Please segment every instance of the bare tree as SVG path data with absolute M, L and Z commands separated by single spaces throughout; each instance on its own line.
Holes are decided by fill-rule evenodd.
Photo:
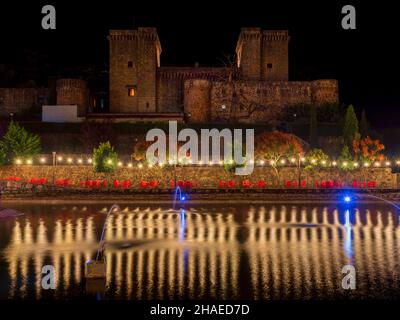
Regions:
M 218 75 L 214 84 L 216 91 L 216 98 L 218 99 L 221 106 L 218 113 L 229 122 L 234 122 L 243 119 L 249 119 L 256 112 L 263 112 L 268 111 L 272 112 L 277 111 L 273 106 L 264 103 L 264 91 L 261 82 L 254 86 L 248 86 L 243 80 L 239 69 L 237 65 L 237 59 L 236 55 L 224 55 L 222 59 L 220 59 L 223 65 L 222 72 Z

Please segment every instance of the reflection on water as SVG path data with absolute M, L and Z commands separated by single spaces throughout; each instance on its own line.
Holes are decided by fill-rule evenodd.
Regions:
M 329 206 L 283 205 L 238 206 L 230 208 L 214 205 L 177 211 L 158 207 L 147 208 L 130 207 L 110 216 L 105 231 L 106 247 L 107 275 L 102 297 L 114 299 L 142 299 L 207 298 L 226 299 L 230 298 L 269 299 L 351 298 L 368 298 L 399 297 L 399 245 L 400 233 L 398 213 L 387 206 L 364 206 L 349 209 Z M 58 298 L 80 298 L 87 295 L 84 278 L 84 262 L 95 256 L 105 216 L 104 209 L 98 206 L 80 207 L 43 206 L 39 207 L 18 207 L 26 216 L 0 221 L 0 298 L 37 298 L 54 296 Z M 357 290 L 349 292 L 341 288 L 342 267 L 347 264 L 355 265 L 357 273 Z M 56 273 L 56 291 L 41 290 L 41 268 L 47 264 L 54 265 Z

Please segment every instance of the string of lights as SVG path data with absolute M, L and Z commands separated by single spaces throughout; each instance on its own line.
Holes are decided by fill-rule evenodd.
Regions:
M 278 166 L 303 166 L 307 165 L 325 167 L 351 167 L 355 168 L 364 167 L 387 167 L 400 166 L 400 160 L 396 160 L 392 161 L 388 160 L 384 161 L 366 161 L 362 162 L 358 161 L 340 161 L 336 160 L 328 161 L 325 160 L 319 161 L 312 159 L 301 158 L 299 163 L 298 159 L 292 158 L 282 158 L 277 161 L 264 159 L 256 160 L 250 160 L 250 164 L 257 166 L 269 166 L 273 167 Z M 51 156 L 42 156 L 36 159 L 23 159 L 19 158 L 15 159 L 15 165 L 66 165 L 89 166 L 94 165 L 92 158 L 76 157 L 58 155 L 55 162 Z M 177 160 L 169 159 L 166 163 L 158 162 L 157 166 L 162 167 L 168 165 L 195 166 L 221 166 L 229 164 L 233 165 L 235 161 L 231 160 L 226 162 L 222 161 L 209 161 L 207 164 L 200 160 L 198 163 L 194 163 L 192 159 L 187 158 Z M 110 165 L 114 164 L 118 167 L 126 167 L 131 168 L 136 167 L 140 169 L 145 167 L 152 168 L 154 165 L 139 161 L 134 162 L 118 160 L 106 159 L 106 163 Z

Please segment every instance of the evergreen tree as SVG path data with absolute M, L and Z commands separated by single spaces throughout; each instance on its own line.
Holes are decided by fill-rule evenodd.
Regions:
M 309 138 L 310 144 L 312 148 L 317 148 L 318 146 L 317 117 L 317 113 L 315 105 L 313 103 L 310 108 L 310 117 Z
M 352 145 L 353 140 L 356 139 L 359 134 L 358 131 L 358 120 L 355 113 L 353 105 L 349 105 L 346 112 L 345 121 L 343 131 L 343 138 L 345 145 L 351 147 Z
M 117 153 L 114 150 L 109 141 L 98 144 L 98 148 L 94 148 L 93 153 L 93 165 L 95 172 L 112 172 L 116 169 L 118 157 Z
M 10 164 L 16 159 L 29 159 L 37 155 L 40 151 L 40 140 L 39 136 L 30 133 L 17 123 L 11 121 L 5 134 L 3 138 L 0 142 L 0 164 Z
M 347 145 L 345 145 L 342 149 L 341 153 L 338 159 L 339 163 L 339 168 L 343 170 L 351 170 L 355 169 L 354 164 L 354 160 Z

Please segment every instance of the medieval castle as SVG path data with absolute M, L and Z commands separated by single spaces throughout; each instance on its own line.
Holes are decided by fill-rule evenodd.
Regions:
M 78 105 L 78 116 L 92 119 L 108 117 L 121 121 L 155 121 L 173 119 L 189 122 L 215 122 L 227 120 L 234 120 L 244 122 L 265 122 L 276 119 L 285 107 L 301 104 L 314 104 L 320 106 L 325 104 L 338 102 L 338 85 L 336 80 L 288 81 L 289 51 L 288 53 L 289 35 L 287 30 L 262 30 L 258 28 L 242 28 L 237 42 L 235 59 L 226 63 L 224 67 L 161 67 L 161 45 L 155 28 L 139 28 L 135 30 L 111 30 L 108 37 L 109 45 L 109 114 L 101 114 L 87 111 L 93 110 L 93 100 L 89 94 L 85 81 L 77 79 L 61 79 L 57 81 L 55 99 L 57 105 Z M 37 99 L 46 100 L 51 94 L 49 89 L 0 88 L 0 110 L 2 114 L 22 108 L 27 104 L 38 103 Z M 18 90 L 24 90 L 21 101 Z
M 298 82 L 288 81 L 288 70 L 289 56 L 288 52 L 289 36 L 287 30 L 262 30 L 258 28 L 242 28 L 236 47 L 236 61 L 221 68 L 188 67 L 162 67 L 160 61 L 161 45 L 155 28 L 139 28 L 135 30 L 111 30 L 109 35 L 110 57 L 110 113 L 150 113 L 154 116 L 182 112 L 187 122 L 207 122 L 233 118 L 242 121 L 267 121 L 274 118 L 286 106 L 300 104 L 315 104 L 319 105 L 338 102 L 338 87 L 336 80 L 319 80 L 308 82 L 304 81 Z

